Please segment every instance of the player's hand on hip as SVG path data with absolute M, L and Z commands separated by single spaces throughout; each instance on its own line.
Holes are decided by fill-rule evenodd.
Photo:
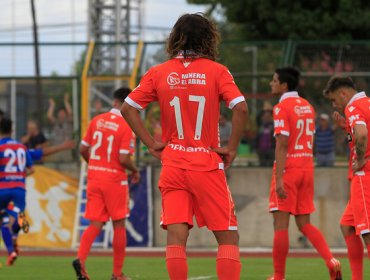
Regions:
M 148 145 L 148 151 L 155 157 L 159 159 L 161 159 L 161 154 L 163 150 L 166 146 L 168 144 L 157 141 L 154 141 L 152 145 L 149 147 Z
M 285 199 L 287 198 L 287 194 L 284 187 L 284 183 L 282 179 L 280 180 L 276 180 L 276 192 L 279 198 L 281 199 Z
M 227 147 L 221 147 L 217 148 L 212 148 L 211 150 L 219 154 L 222 159 L 224 163 L 224 169 L 228 169 L 231 165 L 235 158 L 237 153 L 236 152 L 231 150 Z
M 136 184 L 139 183 L 141 175 L 140 174 L 139 170 L 135 170 L 137 171 L 133 171 L 131 174 L 131 182 L 132 184 Z
M 352 167 L 353 173 L 357 173 L 356 172 L 361 170 L 367 162 L 367 159 L 364 159 L 360 161 L 358 159 L 354 159 L 352 163 Z

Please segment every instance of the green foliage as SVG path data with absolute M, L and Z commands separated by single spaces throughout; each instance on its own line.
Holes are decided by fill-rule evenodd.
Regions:
M 238 34 L 245 39 L 307 39 L 311 40 L 322 39 L 341 39 L 345 40 L 356 39 L 370 39 L 370 34 L 368 31 L 370 28 L 370 1 L 364 0 L 297 0 L 293 1 L 289 0 L 188 0 L 189 3 L 196 4 L 210 4 L 210 12 L 215 11 L 215 6 L 219 5 L 222 7 L 228 22 L 237 25 Z

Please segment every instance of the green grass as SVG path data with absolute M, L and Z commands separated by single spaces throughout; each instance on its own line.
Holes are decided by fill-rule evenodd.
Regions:
M 76 279 L 71 264 L 72 258 L 68 257 L 54 257 L 20 257 L 17 261 L 15 266 L 11 267 L 7 267 L 3 266 L 0 270 L 0 279 L 15 280 L 69 280 Z M 157 280 L 168 279 L 166 271 L 164 258 L 146 258 L 130 257 L 126 259 L 124 272 L 133 279 L 138 279 Z M 324 280 L 329 279 L 327 271 L 322 260 L 318 258 L 289 258 L 287 265 L 287 280 Z M 272 270 L 272 261 L 268 258 L 242 258 L 243 266 L 241 279 L 254 280 L 262 280 L 269 276 Z M 215 259 L 211 258 L 189 258 L 189 278 L 194 277 L 193 279 L 217 279 L 215 269 Z M 92 280 L 109 280 L 111 275 L 112 263 L 111 258 L 107 257 L 90 257 L 87 264 L 87 268 Z M 341 259 L 343 267 L 343 279 L 350 279 L 349 265 L 347 259 Z M 365 274 L 363 279 L 370 279 L 370 266 L 367 259 L 364 259 Z M 6 257 L 2 257 L 1 262 L 4 263 Z

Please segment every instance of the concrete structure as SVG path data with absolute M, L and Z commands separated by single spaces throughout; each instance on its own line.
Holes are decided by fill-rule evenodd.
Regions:
M 271 247 L 273 238 L 273 232 L 272 217 L 268 212 L 268 201 L 271 175 L 273 171 L 269 168 L 241 167 L 235 167 L 230 170 L 230 175 L 229 184 L 235 203 L 239 223 L 240 241 L 240 245 L 244 247 Z M 317 168 L 315 171 L 315 200 L 316 210 L 312 216 L 312 222 L 321 229 L 331 247 L 344 247 L 345 244 L 340 232 L 339 225 L 340 218 L 348 199 L 349 188 L 347 177 L 347 168 L 343 167 L 336 168 Z M 165 246 L 166 237 L 165 233 L 159 226 L 159 222 L 161 210 L 161 197 L 157 187 L 158 180 L 161 167 L 153 168 L 154 204 L 154 246 Z M 188 244 L 189 247 L 206 247 L 217 246 L 212 233 L 204 228 L 200 229 L 194 227 L 191 232 Z M 304 242 L 299 242 L 299 238 L 302 236 L 295 226 L 294 220 L 292 217 L 290 227 L 290 247 L 300 248 L 304 247 Z

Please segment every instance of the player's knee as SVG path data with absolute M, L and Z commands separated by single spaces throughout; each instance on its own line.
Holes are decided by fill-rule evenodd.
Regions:
M 303 228 L 310 223 L 304 223 L 296 222 L 296 224 L 298 228 L 299 231 L 303 233 Z
M 345 237 L 350 235 L 355 234 L 355 228 L 351 226 L 344 225 L 340 225 L 340 228 L 343 235 Z
M 214 231 L 214 234 L 219 245 L 238 245 L 239 243 L 239 235 L 238 231 Z
M 183 225 L 178 224 L 180 225 L 168 225 L 167 228 L 167 243 L 170 244 L 177 244 L 186 245 L 187 240 L 189 235 L 189 230 L 187 225 Z
M 363 235 L 362 236 L 362 237 L 364 241 L 367 246 L 370 245 L 370 233 L 368 233 Z

